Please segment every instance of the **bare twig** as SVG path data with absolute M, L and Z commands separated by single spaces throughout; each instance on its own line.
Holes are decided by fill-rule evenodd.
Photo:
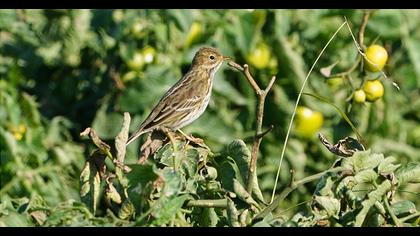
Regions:
M 266 97 L 268 93 L 271 89 L 276 79 L 275 75 L 272 77 L 267 87 L 263 90 L 260 88 L 254 79 L 249 70 L 249 66 L 245 63 L 243 67 L 233 61 L 229 61 L 228 65 L 242 72 L 256 93 L 258 98 L 258 102 L 256 116 L 256 129 L 251 156 L 251 159 L 249 167 L 248 176 L 247 188 L 247 192 L 251 194 L 252 193 L 253 183 L 252 179 L 255 177 L 257 156 L 258 154 L 260 144 L 263 136 L 272 129 L 272 128 L 262 134 L 262 126 L 264 111 L 264 105 Z

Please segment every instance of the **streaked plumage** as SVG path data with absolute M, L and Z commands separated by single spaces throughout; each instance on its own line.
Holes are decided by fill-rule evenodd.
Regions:
M 195 120 L 205 111 L 210 99 L 214 75 L 220 67 L 223 61 L 230 58 L 224 57 L 216 48 L 204 47 L 199 49 L 195 55 L 189 70 L 177 83 L 168 90 L 153 109 L 145 121 L 141 124 L 137 130 L 127 141 L 127 145 L 142 134 L 157 128 L 166 128 L 172 130 L 177 130 L 189 124 Z

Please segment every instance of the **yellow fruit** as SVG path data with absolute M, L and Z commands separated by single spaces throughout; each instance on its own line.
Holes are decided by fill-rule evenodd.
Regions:
M 327 79 L 327 83 L 330 88 L 334 90 L 338 89 L 343 83 L 343 78 L 341 77 L 332 77 L 334 78 L 329 78 Z
M 364 103 L 366 99 L 366 95 L 364 91 L 361 89 L 357 90 L 356 90 L 353 95 L 353 98 L 355 102 L 360 103 Z
M 23 134 L 21 133 L 15 133 L 13 134 L 16 140 L 19 141 L 23 138 Z
M 188 46 L 196 42 L 200 37 L 203 31 L 203 27 L 201 23 L 197 22 L 193 22 L 191 26 L 190 30 L 186 38 L 186 39 L 185 43 L 187 47 Z
M 156 52 L 156 51 L 153 47 L 149 46 L 146 46 L 146 47 L 142 49 L 142 52 L 144 60 L 145 63 L 148 64 L 153 62 Z
M 321 112 L 311 110 L 311 109 L 303 106 L 299 106 L 297 109 L 296 113 L 295 128 L 296 133 L 300 136 L 309 138 L 316 134 L 317 131 L 322 127 L 323 121 L 323 116 Z
M 378 45 L 372 45 L 367 48 L 367 49 L 365 53 L 368 60 L 365 59 L 365 69 L 368 71 L 373 72 L 377 72 L 381 70 L 382 70 L 386 63 L 388 58 L 388 54 L 386 50 L 382 46 Z
M 142 52 L 135 52 L 132 58 L 127 62 L 127 67 L 128 65 L 129 69 L 134 70 L 136 71 L 141 69 L 145 63 L 145 60 Z
M 144 29 L 145 29 L 145 24 L 140 21 L 137 21 L 132 25 L 130 30 L 132 35 L 133 35 L 137 38 L 141 38 L 145 36 L 146 32 Z
M 259 43 L 256 47 L 247 57 L 247 59 L 251 65 L 252 65 L 258 69 L 263 69 L 269 66 L 270 63 L 271 53 L 270 49 L 267 44 L 263 43 Z
M 375 80 L 371 81 L 366 81 L 366 82 L 363 87 L 363 91 L 365 92 L 366 96 L 366 100 L 370 102 L 373 102 L 377 100 L 383 96 L 384 94 L 384 88 L 382 84 L 379 80 Z

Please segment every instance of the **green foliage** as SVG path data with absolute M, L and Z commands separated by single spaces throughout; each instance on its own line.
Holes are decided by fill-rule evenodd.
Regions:
M 275 208 L 256 222 L 252 218 L 268 208 L 284 138 L 297 96 L 308 70 L 329 38 L 346 16 L 356 37 L 364 13 L 360 10 L 0 10 L 0 226 L 123 226 L 128 225 L 151 226 L 361 226 L 418 225 L 420 160 L 420 60 L 419 56 L 420 10 L 376 10 L 370 16 L 364 35 L 364 45 L 379 44 L 387 49 L 389 58 L 384 71 L 388 79 L 381 78 L 386 95 L 374 103 L 354 104 L 349 97 L 367 79 L 377 78 L 380 74 L 366 74 L 358 67 L 336 86 L 329 86 L 328 79 L 320 69 L 330 67 L 331 76 L 347 70 L 356 62 L 357 51 L 346 27 L 342 29 L 321 58 L 310 77 L 304 91 L 328 102 L 322 102 L 309 96 L 302 96 L 301 104 L 324 114 L 324 124 L 320 131 L 336 143 L 345 137 L 359 135 L 365 140 L 367 152 L 359 152 L 332 165 L 337 158 L 314 137 L 303 139 L 292 133 L 287 147 L 278 185 L 277 193 L 289 188 L 291 168 L 296 181 L 327 171 L 323 176 L 291 190 Z M 177 139 L 174 147 L 167 142 L 143 164 L 138 164 L 139 148 L 144 138 L 125 147 L 127 137 L 147 115 L 161 96 L 187 69 L 198 47 L 211 45 L 240 64 L 248 63 L 257 83 L 265 87 L 273 74 L 278 77 L 266 100 L 263 128 L 273 124 L 275 128 L 264 137 L 258 153 L 257 174 L 253 180 L 252 194 L 246 191 L 257 100 L 254 92 L 242 75 L 223 65 L 215 78 L 212 98 L 205 114 L 182 131 L 200 137 L 211 150 Z M 269 63 L 265 66 L 255 65 L 249 57 L 262 44 L 269 49 Z M 87 127 L 93 127 L 86 132 L 91 140 L 79 134 Z M 350 171 L 327 172 L 337 167 L 343 167 Z M 391 80 L 399 84 L 400 92 L 392 86 Z M 354 134 L 354 126 L 360 134 Z

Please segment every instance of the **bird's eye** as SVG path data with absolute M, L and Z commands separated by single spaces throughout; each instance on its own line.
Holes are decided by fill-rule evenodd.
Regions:
M 212 60 L 216 59 L 215 58 L 212 54 L 209 58 Z

